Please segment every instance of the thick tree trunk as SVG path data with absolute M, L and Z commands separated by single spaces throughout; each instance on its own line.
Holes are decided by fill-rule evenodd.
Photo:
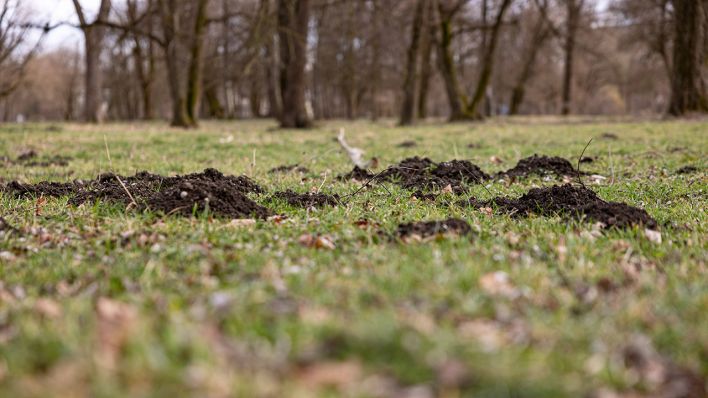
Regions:
M 280 123 L 282 128 L 305 128 L 310 126 L 311 122 L 308 117 L 305 104 L 305 96 L 306 80 L 305 71 L 309 14 L 309 0 L 278 0 L 278 21 L 281 61 L 280 80 L 282 100 L 282 109 L 280 113 Z
M 204 36 L 207 20 L 206 11 L 208 0 L 198 0 L 194 24 L 189 71 L 188 73 L 186 105 L 188 115 L 191 121 L 192 125 L 196 126 L 198 123 L 199 113 L 198 115 L 202 91 L 203 52 Z
M 509 115 L 517 115 L 523 102 L 525 94 L 525 88 L 528 81 L 532 76 L 534 67 L 540 48 L 549 36 L 550 30 L 545 27 L 545 17 L 540 14 L 534 27 L 532 36 L 522 61 L 522 69 L 512 90 L 512 94 L 509 106 Z M 545 13 L 545 10 L 541 10 L 541 13 Z
M 408 48 L 406 73 L 403 88 L 403 97 L 400 120 L 400 125 L 409 125 L 414 123 L 416 119 L 417 102 L 420 82 L 419 61 L 419 56 L 421 45 L 421 39 L 427 4 L 427 0 L 418 0 L 416 6 L 411 33 L 411 41 Z
M 209 113 L 211 117 L 218 119 L 223 119 L 225 116 L 225 111 L 218 97 L 216 85 L 208 85 L 205 90 L 205 97 L 208 108 Z
M 432 54 L 433 44 L 436 33 L 436 28 L 435 23 L 432 23 L 430 16 L 433 15 L 433 1 L 428 1 L 428 9 L 426 14 L 428 17 L 424 22 L 425 29 L 423 33 L 421 52 L 422 56 L 421 61 L 421 68 L 420 83 L 417 112 L 419 118 L 424 119 L 427 117 L 427 100 L 432 72 Z
M 84 35 L 85 51 L 85 72 L 84 103 L 84 117 L 85 121 L 95 123 L 100 123 L 103 117 L 102 112 L 102 78 L 100 61 L 100 57 L 103 49 L 105 32 L 106 28 L 97 22 L 106 20 L 110 12 L 111 4 L 111 0 L 101 0 L 100 6 L 96 19 L 93 23 L 88 23 L 82 7 L 78 0 L 73 0 L 73 4 L 77 14 L 80 23 L 80 27 Z
M 164 41 L 165 62 L 167 69 L 167 77 L 172 105 L 172 118 L 171 125 L 175 127 L 189 128 L 195 126 L 189 115 L 187 109 L 187 105 L 186 94 L 183 86 L 184 78 L 179 62 L 180 49 L 176 34 L 181 30 L 179 13 L 174 2 L 169 0 L 158 0 L 161 16 Z
M 437 8 L 437 15 L 439 30 L 439 35 L 437 41 L 437 54 L 439 70 L 444 82 L 449 108 L 451 121 L 468 119 L 468 115 L 465 114 L 466 98 L 460 88 L 457 72 L 452 53 L 451 46 L 453 37 L 452 32 L 452 19 L 455 13 L 446 10 L 440 2 Z
M 478 110 L 479 106 L 484 99 L 493 69 L 495 53 L 499 38 L 500 30 L 503 20 L 504 15 L 511 4 L 514 0 L 503 0 L 496 17 L 489 36 L 486 40 L 487 44 L 483 58 L 483 62 L 475 92 L 470 103 L 465 112 L 475 118 L 482 118 L 482 114 Z
M 572 88 L 574 64 L 574 57 L 576 37 L 579 26 L 580 18 L 584 0 L 567 0 L 567 7 L 566 30 L 565 41 L 564 45 L 565 59 L 562 90 L 562 102 L 561 115 L 569 115 L 571 111 L 572 95 Z
M 707 63 L 705 41 L 706 17 L 703 0 L 674 0 L 675 24 L 675 32 L 673 66 L 671 81 L 672 94 L 669 109 L 670 114 L 676 116 L 684 115 L 688 112 L 708 112 L 708 99 L 706 95 L 704 83 L 701 73 L 702 64 Z
M 102 77 L 100 67 L 100 59 L 102 43 L 101 37 L 95 27 L 84 29 L 85 47 L 85 92 L 84 115 L 84 120 L 93 123 L 100 123 L 102 118 L 100 114 L 102 102 Z

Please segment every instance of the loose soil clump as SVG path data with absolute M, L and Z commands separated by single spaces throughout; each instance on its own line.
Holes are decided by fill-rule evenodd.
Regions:
M 570 176 L 573 177 L 580 174 L 576 171 L 568 160 L 560 157 L 539 156 L 535 154 L 533 156 L 521 159 L 515 167 L 504 172 L 499 172 L 496 176 L 503 177 L 521 178 L 533 175 L 545 176 L 550 174 L 554 174 L 558 177 Z
M 419 222 L 400 224 L 396 231 L 396 236 L 403 240 L 417 239 L 420 240 L 431 238 L 443 235 L 451 235 L 462 236 L 471 233 L 471 226 L 466 221 L 459 219 L 451 218 L 443 221 L 431 221 Z
M 696 172 L 700 170 L 695 166 L 689 165 L 688 166 L 684 166 L 676 170 L 676 174 L 691 174 Z
M 569 184 L 565 185 L 531 189 L 529 192 L 517 199 L 500 197 L 484 202 L 479 202 L 473 199 L 463 202 L 467 205 L 479 208 L 492 206 L 513 216 L 525 216 L 531 214 L 547 216 L 558 215 L 574 219 L 582 219 L 602 223 L 605 228 L 626 228 L 636 225 L 640 225 L 653 229 L 657 227 L 657 223 L 645 210 L 622 203 L 604 201 L 593 191 L 584 187 L 577 187 Z
M 69 162 L 73 158 L 66 156 L 58 156 L 58 155 L 47 157 L 40 157 L 37 151 L 30 149 L 19 154 L 15 160 L 13 160 L 6 156 L 1 157 L 0 160 L 7 165 L 17 165 L 25 167 L 63 167 L 68 166 Z
M 340 202 L 340 198 L 338 194 L 330 195 L 319 193 L 297 193 L 290 190 L 287 190 L 283 192 L 275 192 L 272 197 L 284 200 L 289 204 L 293 206 L 305 208 L 315 207 L 334 206 L 338 205 Z
M 363 181 L 368 181 L 374 178 L 376 176 L 365 169 L 356 166 L 348 173 L 337 176 L 337 180 L 342 181 L 350 180 Z
M 418 145 L 416 141 L 411 140 L 407 140 L 398 144 L 397 147 L 402 148 L 410 148 L 415 147 Z
M 383 181 L 388 181 L 397 183 L 405 189 L 425 190 L 442 189 L 448 186 L 452 188 L 453 192 L 459 194 L 465 191 L 464 184 L 478 183 L 491 178 L 477 166 L 466 160 L 454 160 L 437 164 L 428 158 L 422 158 L 415 156 L 404 160 L 382 172 L 379 179 Z
M 292 165 L 284 165 L 273 168 L 268 171 L 269 174 L 284 173 L 294 172 L 301 173 L 309 173 L 310 171 L 308 168 L 301 166 L 298 164 L 294 164 Z
M 165 213 L 186 216 L 207 211 L 218 216 L 236 218 L 252 217 L 265 218 L 270 215 L 270 211 L 254 202 L 245 195 L 249 193 L 262 193 L 263 189 L 246 176 L 226 176 L 214 169 L 207 169 L 202 172 L 182 176 L 166 177 L 146 172 L 140 172 L 133 176 L 127 177 L 108 173 L 100 175 L 97 179 L 86 182 L 78 180 L 66 183 L 41 182 L 34 185 L 11 182 L 2 190 L 17 197 L 47 196 L 54 197 L 69 196 L 69 204 L 78 205 L 88 202 L 102 201 L 120 203 L 127 206 L 135 206 L 140 210 L 148 209 Z

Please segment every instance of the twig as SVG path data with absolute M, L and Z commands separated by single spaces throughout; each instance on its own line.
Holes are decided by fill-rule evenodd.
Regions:
M 590 144 L 593 140 L 593 138 L 591 138 L 586 145 L 580 155 L 578 159 L 577 166 L 577 175 L 578 181 L 583 188 L 585 188 L 585 186 L 581 178 L 580 166 L 582 158 L 586 150 Z
M 117 174 L 115 177 L 127 194 L 131 200 L 132 201 L 128 208 L 132 205 L 137 207 L 137 203 L 132 195 L 129 191 L 126 186 L 121 180 Z

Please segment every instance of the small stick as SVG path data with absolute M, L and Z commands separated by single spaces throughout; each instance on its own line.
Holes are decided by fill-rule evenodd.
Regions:
M 590 144 L 593 140 L 593 138 L 591 138 L 586 145 L 580 155 L 578 159 L 577 166 L 577 175 L 578 181 L 583 188 L 585 188 L 585 186 L 581 179 L 580 166 L 582 158 L 586 150 Z
M 117 175 L 115 177 L 127 194 L 131 200 L 132 201 L 130 205 L 128 207 L 132 206 L 136 206 L 137 208 L 137 203 L 132 195 L 129 191 L 126 186 Z
M 316 192 L 316 193 L 320 193 L 321 190 L 327 180 L 327 174 L 326 171 L 323 180 L 321 184 L 318 188 Z

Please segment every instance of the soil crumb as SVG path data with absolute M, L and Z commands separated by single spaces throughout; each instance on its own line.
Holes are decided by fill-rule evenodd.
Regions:
M 376 176 L 365 169 L 355 166 L 351 172 L 338 176 L 336 180 L 342 181 L 351 180 L 362 181 L 362 182 L 371 180 Z
M 284 173 L 294 172 L 301 173 L 309 173 L 310 171 L 308 168 L 301 166 L 298 164 L 294 164 L 292 165 L 284 165 L 273 168 L 268 171 L 269 174 Z
M 610 132 L 605 132 L 600 135 L 600 138 L 610 140 L 615 140 L 619 139 L 618 135 L 614 133 Z
M 397 147 L 402 148 L 408 148 L 417 147 L 417 142 L 412 140 L 407 140 L 398 144 Z
M 79 180 L 66 183 L 42 182 L 33 185 L 11 182 L 5 186 L 4 191 L 18 197 L 46 196 L 57 197 L 69 196 L 69 204 L 78 205 L 87 202 L 104 201 L 136 206 L 140 210 L 148 209 L 165 213 L 186 216 L 207 211 L 218 216 L 236 218 L 252 217 L 265 218 L 271 214 L 269 210 L 257 204 L 247 197 L 245 193 L 262 193 L 263 189 L 246 176 L 226 176 L 214 169 L 207 169 L 202 172 L 182 176 L 166 177 L 149 173 L 144 171 L 128 177 L 108 173 L 100 175 L 94 180 L 86 182 Z
M 592 163 L 596 160 L 594 158 L 586 156 L 585 156 L 580 159 L 580 163 Z
M 515 177 L 513 178 L 527 177 L 533 175 L 545 176 L 550 174 L 554 174 L 558 177 L 571 176 L 577 176 L 578 172 L 573 167 L 571 163 L 566 159 L 559 157 L 551 157 L 543 155 L 541 156 L 534 154 L 534 155 L 520 160 L 515 167 L 504 172 L 496 174 L 501 177 Z
M 699 169 L 695 166 L 689 165 L 681 167 L 677 171 L 676 169 L 676 174 L 691 174 L 699 171 Z
M 273 198 L 283 199 L 289 204 L 293 206 L 305 208 L 315 207 L 334 206 L 338 205 L 340 201 L 339 195 L 330 195 L 319 193 L 297 193 L 290 190 L 287 190 L 283 192 L 277 192 L 273 194 Z
M 622 203 L 605 201 L 599 198 L 595 192 L 584 187 L 577 187 L 569 184 L 565 185 L 531 189 L 529 192 L 517 199 L 500 197 L 484 202 L 479 202 L 473 199 L 464 202 L 464 204 L 479 208 L 484 207 L 495 207 L 504 212 L 517 216 L 522 216 L 533 214 L 548 216 L 558 215 L 574 219 L 585 219 L 589 221 L 602 223 L 605 228 L 626 228 L 635 225 L 640 225 L 653 229 L 657 228 L 657 223 L 645 210 Z
M 396 236 L 403 240 L 422 240 L 427 238 L 431 238 L 443 235 L 451 235 L 462 236 L 471 233 L 471 226 L 466 221 L 459 219 L 451 218 L 443 221 L 431 221 L 419 222 L 400 224 L 396 231 Z

